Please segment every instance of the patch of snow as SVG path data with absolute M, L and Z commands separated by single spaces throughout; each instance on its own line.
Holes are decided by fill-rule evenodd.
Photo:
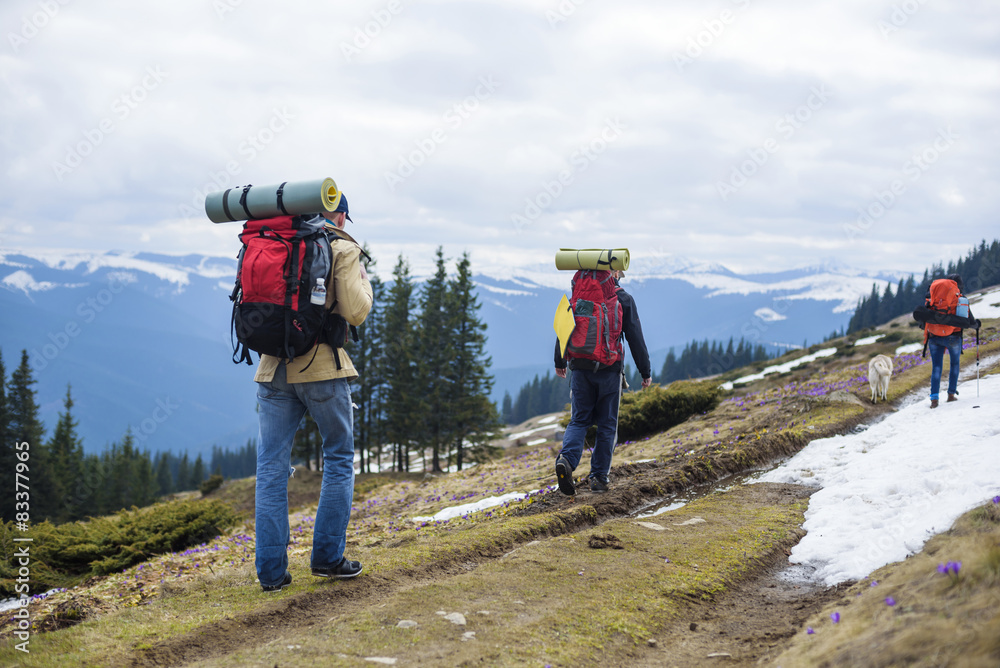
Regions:
M 814 353 L 777 365 L 770 366 L 758 373 L 742 377 L 735 380 L 724 383 L 721 387 L 727 390 L 732 390 L 736 384 L 743 384 L 762 379 L 767 375 L 775 373 L 784 373 L 803 364 L 814 361 L 818 359 L 830 356 L 836 353 L 837 347 L 820 350 Z
M 918 352 L 922 351 L 923 344 L 918 342 L 918 343 L 905 344 L 896 348 L 894 354 L 896 356 Z
M 828 585 L 863 578 L 881 566 L 901 560 L 920 550 L 931 536 L 949 529 L 959 516 L 1000 494 L 1000 409 L 1000 375 L 981 378 L 979 397 L 973 380 L 959 385 L 960 400 L 930 411 L 925 400 L 904 407 L 860 433 L 815 440 L 781 466 L 761 476 L 758 481 L 800 484 L 821 488 L 811 496 L 805 518 L 806 535 L 791 551 L 790 562 L 815 568 L 815 577 Z
M 869 345 L 874 343 L 885 336 L 885 334 L 879 334 L 859 339 L 855 341 L 854 346 L 862 346 Z
M 558 425 L 547 425 L 543 426 L 537 427 L 518 433 L 508 435 L 507 438 L 514 440 L 525 437 L 538 432 L 548 430 L 554 430 L 558 428 Z
M 497 506 L 512 501 L 519 501 L 539 490 L 527 493 L 514 492 L 499 496 L 491 496 L 472 503 L 465 504 L 444 509 L 432 516 L 423 516 L 413 517 L 412 521 L 417 523 L 445 521 L 471 513 Z
M 529 446 L 539 445 L 548 441 L 550 439 L 544 438 L 540 438 L 542 439 L 536 439 L 528 442 L 526 445 Z
M 543 424 L 547 424 L 559 419 L 562 415 L 551 415 L 553 416 L 548 416 L 544 418 L 541 418 L 538 422 L 539 425 Z
M 1000 318 L 1000 286 L 987 292 L 985 291 L 976 298 L 970 298 L 970 309 L 975 317 L 979 319 L 994 318 Z

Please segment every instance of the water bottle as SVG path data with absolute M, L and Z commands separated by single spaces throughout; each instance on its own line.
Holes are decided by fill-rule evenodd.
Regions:
M 322 306 L 324 306 L 326 301 L 326 289 L 322 278 L 316 278 L 316 284 L 312 290 L 310 300 L 311 304 Z
M 960 296 L 958 299 L 958 304 L 956 308 L 956 316 L 963 318 L 968 318 L 969 314 L 969 302 L 968 298 L 964 296 Z

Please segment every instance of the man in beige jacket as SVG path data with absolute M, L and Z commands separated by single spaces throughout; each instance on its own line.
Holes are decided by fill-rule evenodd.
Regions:
M 256 374 L 260 432 L 257 451 L 256 502 L 256 566 L 258 577 L 264 591 L 278 591 L 292 582 L 287 567 L 287 545 L 290 539 L 287 492 L 293 438 L 306 412 L 315 420 L 323 440 L 323 476 L 321 494 L 315 520 L 311 566 L 313 575 L 343 579 L 355 577 L 362 572 L 362 564 L 344 557 L 346 533 L 353 497 L 354 467 L 353 406 L 349 384 L 359 376 L 345 350 L 320 342 L 313 349 L 290 362 L 268 355 L 262 356 Z M 350 220 L 346 198 L 342 197 L 337 211 L 323 214 L 331 231 L 332 267 L 327 286 L 326 306 L 355 326 L 361 325 L 372 307 L 373 295 L 364 265 L 360 262 L 361 248 L 344 229 L 346 220 Z

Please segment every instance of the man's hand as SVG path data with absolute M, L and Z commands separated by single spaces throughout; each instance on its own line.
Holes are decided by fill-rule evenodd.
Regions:
M 566 368 L 556 368 L 555 371 L 556 375 L 561 378 L 566 378 L 567 374 Z
M 651 381 L 651 377 L 646 378 L 642 379 L 641 388 L 644 389 L 648 388 L 651 384 L 652 380 Z

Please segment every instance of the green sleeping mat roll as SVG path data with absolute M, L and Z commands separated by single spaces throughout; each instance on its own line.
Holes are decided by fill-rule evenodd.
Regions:
M 627 271 L 630 259 L 628 249 L 560 249 L 555 255 L 555 262 L 557 270 L 604 269 Z
M 340 202 L 341 194 L 332 178 L 318 180 L 291 182 L 262 186 L 245 186 L 212 193 L 206 196 L 205 208 L 208 218 L 216 223 L 269 218 L 284 215 L 294 215 L 335 211 Z

